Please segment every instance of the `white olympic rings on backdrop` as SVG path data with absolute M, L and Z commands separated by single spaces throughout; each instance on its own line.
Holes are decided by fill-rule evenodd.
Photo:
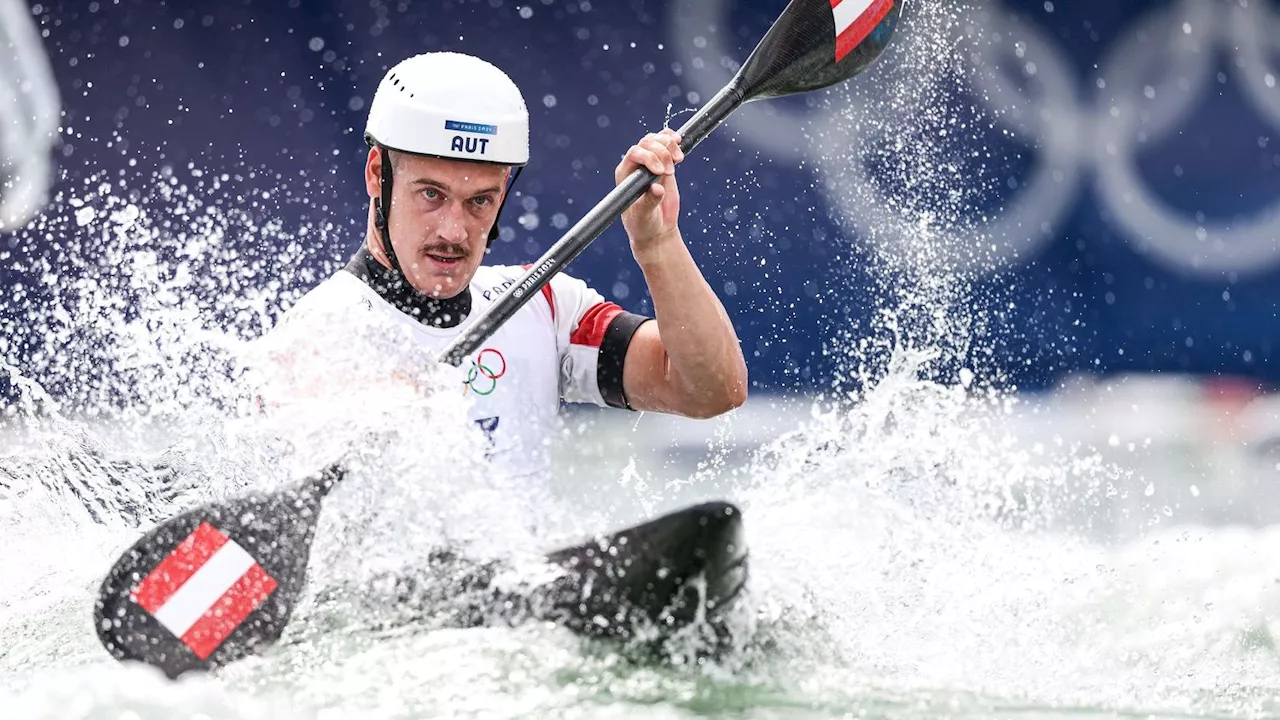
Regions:
M 1092 170 L 1097 204 L 1137 251 L 1175 271 L 1207 278 L 1248 275 L 1280 265 L 1280 199 L 1247 217 L 1224 221 L 1199 220 L 1159 198 L 1139 173 L 1137 162 L 1142 149 L 1170 137 L 1207 97 L 1216 80 L 1220 56 L 1229 58 L 1221 67 L 1263 119 L 1280 131 L 1280 69 L 1272 62 L 1280 51 L 1280 14 L 1260 0 L 1178 0 L 1143 15 L 1105 50 L 1096 76 L 1089 78 L 1092 98 L 1082 96 L 1079 75 L 1067 53 L 1037 24 L 1017 21 L 998 0 L 974 0 L 969 21 L 956 22 L 972 98 L 985 106 L 996 125 L 1036 152 L 1034 165 L 999 209 L 967 221 L 936 242 L 947 264 L 957 268 L 997 269 L 1032 259 L 1039 248 L 1058 235 Z M 830 206 L 865 239 L 879 243 L 906 243 L 917 233 L 918 218 L 899 217 L 863 162 L 850 162 L 841 148 L 857 146 L 861 130 L 831 105 L 751 103 L 730 121 L 741 136 L 774 157 L 805 161 L 817 170 Z M 726 44 L 730 0 L 676 0 L 668 30 L 681 53 L 685 78 L 705 100 L 731 79 L 738 48 Z M 904 31 L 893 42 L 900 45 L 918 41 Z M 804 127 L 820 142 L 799 142 Z M 986 246 L 980 254 L 970 251 L 976 240 Z M 893 113 L 893 108 L 877 106 L 876 113 Z M 900 54 L 911 58 L 911 49 L 898 48 Z

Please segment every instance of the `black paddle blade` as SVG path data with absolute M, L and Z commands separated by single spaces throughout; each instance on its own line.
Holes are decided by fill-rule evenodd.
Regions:
M 739 71 L 736 81 L 745 101 L 790 95 L 828 87 L 848 79 L 861 72 L 877 58 L 888 44 L 896 28 L 903 0 L 792 0 Z
M 100 641 L 116 659 L 140 661 L 157 667 L 172 679 L 189 670 L 213 668 L 257 651 L 277 640 L 289 619 L 304 583 L 309 555 L 322 498 L 342 476 L 342 469 L 334 465 L 319 475 L 285 490 L 202 506 L 172 518 L 148 532 L 117 561 L 101 585 L 94 618 Z
M 590 542 L 551 553 L 548 558 L 568 571 L 544 590 L 542 615 L 588 637 L 629 638 L 636 630 L 649 631 L 657 641 L 702 620 L 720 641 L 732 631 L 722 623 L 747 582 L 747 550 L 742 534 L 742 513 L 733 505 L 726 502 L 712 502 L 680 510 Z

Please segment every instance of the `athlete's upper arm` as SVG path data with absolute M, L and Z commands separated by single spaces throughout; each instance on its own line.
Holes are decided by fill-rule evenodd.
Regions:
M 680 393 L 672 386 L 669 358 L 662 342 L 657 322 L 643 324 L 637 331 L 630 344 L 624 364 L 624 388 L 632 409 L 668 413 L 679 413 Z
M 630 345 L 625 362 L 624 385 L 632 409 L 665 413 L 700 418 L 711 417 L 692 400 L 687 388 L 682 386 L 672 367 L 656 321 L 640 326 Z

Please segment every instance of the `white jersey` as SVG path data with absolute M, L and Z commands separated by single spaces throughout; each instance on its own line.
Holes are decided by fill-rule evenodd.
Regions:
M 545 487 L 550 479 L 550 450 L 561 401 L 627 408 L 622 386 L 623 362 L 633 333 L 647 318 L 626 312 L 578 279 L 560 274 L 497 330 L 457 371 L 456 391 L 469 400 L 469 419 L 487 436 L 489 464 L 495 474 L 507 480 L 525 478 Z M 410 290 L 400 276 L 378 264 L 363 248 L 345 268 L 303 296 L 268 336 L 297 337 L 322 332 L 349 351 L 364 357 L 355 373 L 395 373 L 397 364 L 426 364 L 525 273 L 515 266 L 481 266 L 470 283 L 470 295 L 437 302 Z M 316 364 L 317 385 L 332 386 L 335 373 L 328 357 L 289 357 L 292 364 Z M 261 409 L 269 413 L 275 398 L 260 397 Z M 291 339 L 280 345 L 296 347 Z M 387 365 L 377 369 L 378 357 Z

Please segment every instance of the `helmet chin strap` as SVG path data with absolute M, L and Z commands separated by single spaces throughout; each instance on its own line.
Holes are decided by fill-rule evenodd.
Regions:
M 375 199 L 375 223 L 383 251 L 391 264 L 393 270 L 403 278 L 403 270 L 400 265 L 389 236 L 388 217 L 391 202 L 393 179 L 393 171 L 388 149 L 384 146 L 379 145 L 382 169 L 380 187 L 381 198 Z
M 487 247 L 491 247 L 493 243 L 499 235 L 499 220 L 504 206 L 510 195 L 511 188 L 513 187 L 525 166 L 516 166 L 515 172 L 507 186 L 506 192 L 495 216 L 494 222 L 489 233 Z
M 395 272 L 407 280 L 393 248 L 389 233 L 388 216 L 391 202 L 393 183 L 393 169 L 388 148 L 379 144 L 381 163 L 380 197 L 375 199 L 375 224 L 383 251 Z M 508 185 L 489 232 L 486 247 L 490 247 L 499 235 L 499 219 L 512 188 L 523 170 L 523 166 L 516 166 L 515 172 Z

